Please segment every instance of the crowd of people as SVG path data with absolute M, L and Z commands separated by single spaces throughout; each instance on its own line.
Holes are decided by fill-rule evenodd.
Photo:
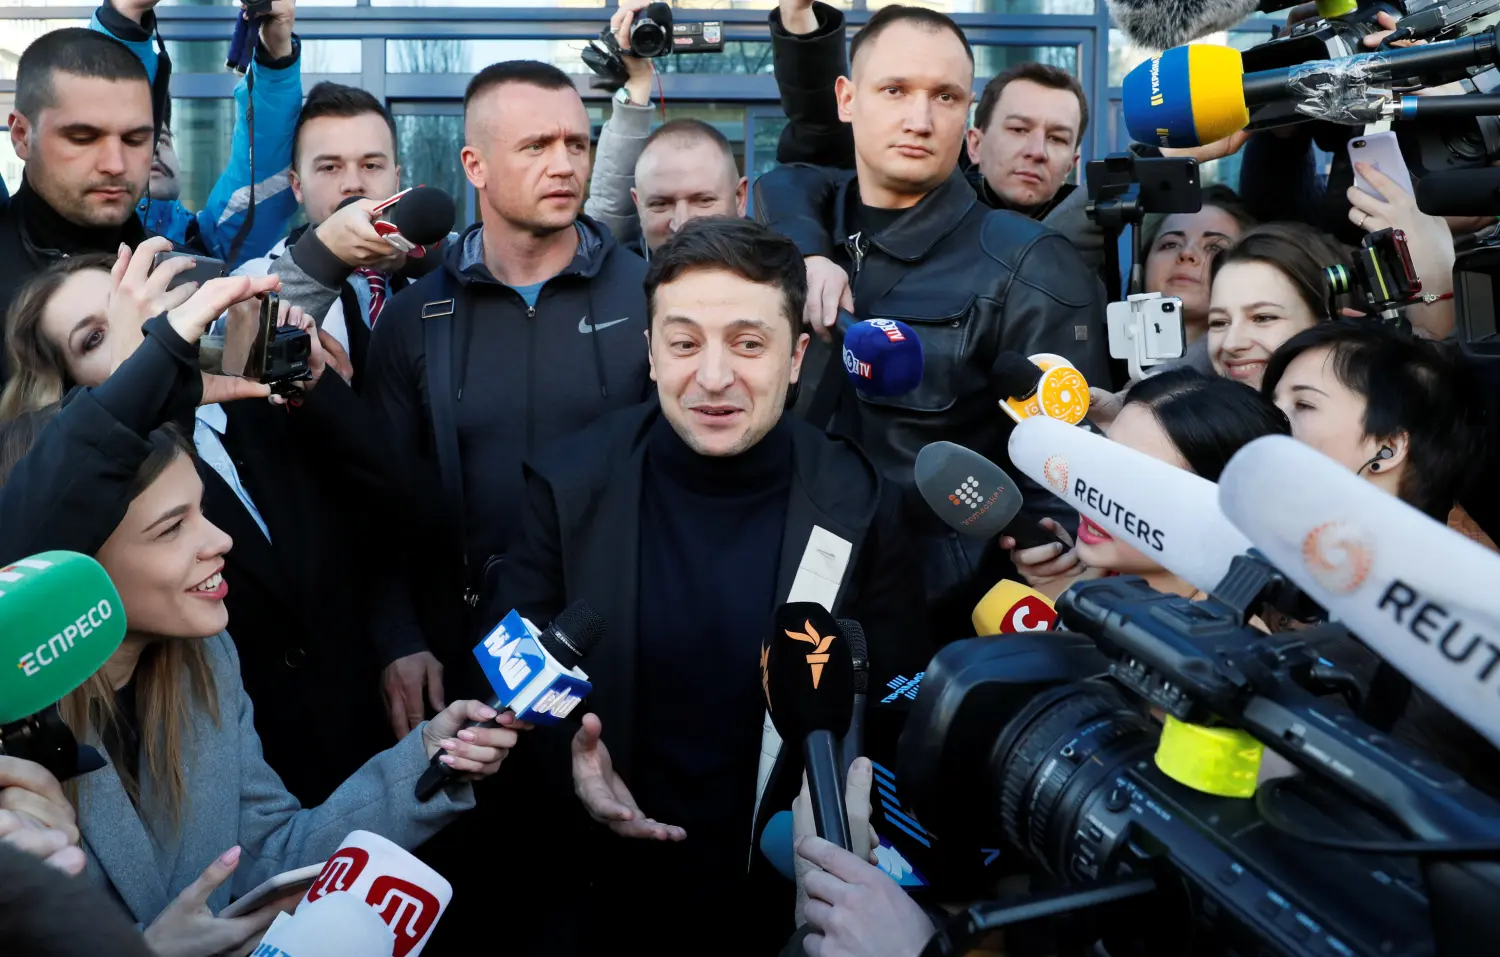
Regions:
M 817 0 L 781 0 L 768 26 L 786 118 L 775 169 L 751 183 L 722 133 L 704 122 L 658 116 L 649 61 L 628 55 L 631 25 L 645 0 L 623 0 L 610 22 L 629 72 L 594 148 L 588 112 L 572 78 L 547 63 L 506 60 L 475 73 L 465 93 L 462 165 L 481 216 L 417 258 L 376 230 L 377 205 L 405 186 L 393 117 L 370 92 L 323 81 L 303 94 L 294 0 L 274 0 L 241 85 L 231 161 L 200 211 L 179 202 L 166 76 L 151 0 L 107 0 L 89 27 L 43 34 L 20 57 L 10 135 L 25 175 L 0 212 L 5 351 L 0 383 L 0 564 L 52 549 L 94 556 L 120 591 L 129 632 L 107 664 L 60 704 L 70 729 L 105 753 L 108 766 L 61 784 L 38 767 L 0 755 L 0 838 L 103 891 L 98 921 L 73 919 L 81 953 L 249 954 L 279 909 L 215 916 L 268 876 L 325 859 L 352 828 L 371 830 L 415 851 L 454 884 L 454 902 L 428 947 L 440 954 L 493 930 L 501 907 L 507 949 L 915 955 L 943 913 L 918 904 L 866 857 L 806 837 L 795 883 L 759 851 L 768 820 L 800 799 L 803 760 L 768 725 L 760 670 L 775 608 L 811 599 L 865 627 L 872 689 L 920 672 L 939 646 L 974 634 L 970 610 L 997 580 L 1018 578 L 1054 598 L 1076 581 L 1124 573 L 1188 598 L 1199 589 L 1025 480 L 1023 514 L 1055 541 L 1036 547 L 958 535 L 915 491 L 915 457 L 931 442 L 954 441 L 1007 468 L 1011 421 L 997 409 L 996 376 L 1006 354 L 1064 356 L 1093 384 L 1089 423 L 1120 444 L 1213 481 L 1247 442 L 1286 434 L 1493 550 L 1500 385 L 1494 364 L 1454 343 L 1454 252 L 1493 223 L 1432 218 L 1392 179 L 1363 166 L 1340 233 L 1270 194 L 1262 168 L 1312 170 L 1310 140 L 1276 129 L 1189 151 L 1205 165 L 1244 150 L 1243 191 L 1206 188 L 1201 211 L 1149 217 L 1142 227 L 1144 291 L 1180 298 L 1187 351 L 1133 383 L 1108 353 L 1105 244 L 1078 169 L 1092 104 L 1074 75 L 1024 62 L 975 87 L 975 51 L 953 19 L 922 7 L 885 5 L 850 36 L 843 11 Z M 472 649 L 510 608 L 542 627 L 577 599 L 591 603 L 610 630 L 584 664 L 594 686 L 579 719 L 537 728 L 494 710 Z M 200 368 L 200 339 L 276 293 L 281 323 L 310 333 L 309 375 L 288 393 Z M 1403 229 L 1427 296 L 1397 330 L 1330 286 L 1325 267 L 1348 264 L 1360 233 Z M 922 339 L 922 384 L 901 396 L 868 396 L 850 385 L 835 328 L 840 314 L 901 320 Z M 1499 795 L 1494 749 L 1417 690 L 1390 729 Z M 431 802 L 418 802 L 412 787 L 434 755 L 460 775 Z M 193 258 L 222 259 L 228 276 L 178 285 Z M 871 729 L 870 756 L 890 761 L 899 724 Z

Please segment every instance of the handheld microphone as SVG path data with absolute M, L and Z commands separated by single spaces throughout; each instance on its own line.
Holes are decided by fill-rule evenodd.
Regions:
M 513 609 L 472 651 L 495 694 L 486 703 L 497 711 L 511 711 L 517 718 L 537 724 L 554 724 L 568 716 L 592 689 L 586 674 L 577 665 L 605 635 L 608 625 L 585 601 L 576 601 L 565 608 L 544 631 L 540 631 Z M 437 753 L 417 783 L 415 793 L 419 801 L 427 801 L 457 774 L 440 760 L 442 752 Z M 497 721 L 472 722 L 471 727 L 497 727 Z
M 983 456 L 960 445 L 945 441 L 928 444 L 919 451 L 914 470 L 915 484 L 923 499 L 940 519 L 951 528 L 966 536 L 989 539 L 1004 534 L 1014 537 L 1019 548 L 1029 548 L 1057 541 L 1028 518 L 1022 516 L 1023 500 L 1016 483 L 1006 472 Z
M 838 740 L 850 729 L 854 697 L 854 667 L 851 649 L 829 612 L 816 602 L 785 603 L 776 610 L 773 632 L 762 649 L 762 680 L 768 711 L 777 732 L 784 741 L 802 741 L 805 767 L 818 836 L 849 850 L 853 849 L 842 784 L 843 776 L 838 766 Z
M 916 389 L 922 383 L 924 356 L 921 341 L 908 325 L 896 320 L 879 318 L 857 321 L 846 312 L 840 310 L 835 327 L 843 337 L 842 356 L 847 375 L 857 392 L 870 397 L 888 397 L 906 394 Z
M 1090 432 L 1042 417 L 1021 422 L 1012 433 L 1008 448 L 1014 466 L 1046 487 L 1099 527 L 1133 546 L 1168 570 L 1208 593 L 1220 583 L 1234 558 L 1249 548 L 1249 541 L 1220 512 L 1218 488 L 1211 481 Z
M 1183 45 L 1206 35 L 1229 29 L 1263 8 L 1264 0 L 1108 0 L 1108 8 L 1115 23 L 1135 45 L 1160 50 Z
M 975 607 L 971 617 L 977 635 L 982 636 L 1051 630 L 1057 625 L 1058 617 L 1054 603 L 1044 595 L 1025 585 L 1009 580 L 1002 580 L 992 587 Z
M 374 210 L 374 228 L 394 248 L 413 258 L 422 258 L 430 248 L 439 244 L 450 234 L 457 218 L 453 199 L 444 191 L 435 187 L 419 186 L 401 191 L 378 204 Z M 365 198 L 361 196 L 350 196 L 339 203 L 337 210 Z
M 837 623 L 840 633 L 848 645 L 852 661 L 853 687 L 853 706 L 848 730 L 841 739 L 839 754 L 840 781 L 847 784 L 847 773 L 854 760 L 864 754 L 864 724 L 869 678 L 869 663 L 866 637 L 861 624 L 857 621 L 849 619 L 839 619 Z
M 311 929 L 344 927 L 363 933 L 369 924 L 342 904 L 327 909 L 322 905 L 330 899 L 343 898 L 371 914 L 395 937 L 380 953 L 394 957 L 418 957 L 453 896 L 452 886 L 444 877 L 403 848 L 378 834 L 357 829 L 349 834 L 327 861 L 299 904 L 290 922 L 296 926 L 307 915 L 316 914 L 308 923 Z M 355 954 L 359 957 L 378 951 L 341 947 L 329 950 L 304 950 L 309 954 Z M 338 919 L 338 923 L 324 923 L 323 911 Z
M 1063 357 L 1045 353 L 1027 357 L 1011 352 L 1003 352 L 998 356 L 993 370 L 995 387 L 1003 398 L 1000 402 L 1001 409 L 1016 422 L 1035 416 L 1043 416 L 1075 424 L 1086 418 L 1090 401 L 1089 387 L 1083 375 Z
M 60 781 L 104 766 L 105 761 L 92 747 L 78 744 L 55 704 L 98 671 L 120 645 L 126 632 L 126 618 L 119 595 L 102 566 L 91 557 L 72 552 L 43 552 L 0 568 L 0 641 L 6 646 L 4 657 L 15 664 L 0 666 L 0 753 L 42 764 Z
M 300 906 L 294 914 L 280 913 L 253 952 L 251 957 L 324 957 L 337 954 L 346 957 L 390 957 L 397 948 L 396 935 L 375 910 L 351 894 L 334 894 Z
M 1242 57 L 1234 48 L 1202 44 L 1173 48 L 1133 68 L 1122 83 L 1122 104 L 1128 130 L 1134 140 L 1172 147 L 1191 147 L 1222 139 L 1250 124 L 1249 108 L 1291 100 L 1306 118 L 1360 124 L 1377 119 L 1363 94 L 1388 93 L 1392 83 L 1420 80 L 1497 62 L 1496 34 L 1493 28 L 1472 36 L 1436 43 L 1358 54 L 1340 59 L 1311 61 L 1284 68 L 1244 73 Z
M 1286 436 L 1268 436 L 1255 440 L 1236 453 L 1220 477 L 1219 499 L 1226 515 L 1279 570 L 1360 637 L 1369 648 L 1496 745 L 1500 747 L 1500 708 L 1495 704 L 1500 675 L 1500 602 L 1495 597 L 1495 583 L 1500 581 L 1500 557 L 1371 484 L 1311 448 Z M 1297 494 L 1280 494 L 1288 475 L 1297 475 Z

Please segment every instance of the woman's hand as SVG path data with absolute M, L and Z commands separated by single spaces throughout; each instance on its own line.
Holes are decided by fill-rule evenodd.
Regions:
M 468 780 L 480 779 L 495 774 L 511 748 L 517 745 L 519 731 L 532 729 L 532 725 L 518 719 L 510 712 L 501 713 L 479 701 L 462 699 L 451 704 L 426 723 L 422 730 L 423 741 L 429 758 L 440 750 L 446 752 L 440 760 Z M 487 721 L 496 718 L 500 728 L 465 727 L 471 722 Z
M 196 344 L 221 314 L 234 309 L 236 313 L 254 312 L 258 316 L 259 296 L 280 289 L 280 277 L 270 275 L 259 277 L 238 276 L 218 278 L 208 281 L 184 303 L 167 313 L 167 319 L 179 336 L 189 343 Z M 271 394 L 270 387 L 252 379 L 204 373 L 200 406 L 249 398 L 265 398 Z M 235 317 L 231 315 L 230 326 L 235 327 Z
M 1055 599 L 1075 581 L 1098 576 L 1098 572 L 1083 563 L 1078 556 L 1073 539 L 1063 527 L 1053 519 L 1045 518 L 1038 524 L 1058 538 L 1057 542 L 1020 550 L 1014 538 L 1001 535 L 999 545 L 1009 551 L 1011 560 L 1026 583 L 1049 599 Z
M 1371 233 L 1390 228 L 1400 229 L 1405 233 L 1413 267 L 1421 281 L 1423 294 L 1443 295 L 1452 291 L 1452 274 L 1455 252 L 1451 231 L 1444 218 L 1426 215 L 1418 209 L 1414 195 L 1370 164 L 1357 161 L 1356 170 L 1385 200 L 1374 196 L 1357 186 L 1351 186 L 1347 193 L 1351 208 L 1349 215 L 1351 222 Z M 1454 322 L 1452 302 L 1442 301 L 1413 307 L 1409 317 L 1420 333 L 1428 338 L 1441 339 L 1452 333 Z
M 208 897 L 232 875 L 240 859 L 241 850 L 237 845 L 220 856 L 161 913 L 144 932 L 145 941 L 159 957 L 214 957 L 225 954 L 248 954 L 282 909 L 287 909 L 280 902 L 238 917 L 228 918 L 215 917 L 206 905 Z
M 173 243 L 164 237 L 154 237 L 143 242 L 133 251 L 124 244 L 120 246 L 116 262 L 111 271 L 112 284 L 107 315 L 112 334 L 117 327 L 139 330 L 146 320 L 173 309 L 187 301 L 199 287 L 197 283 L 189 282 L 172 289 L 167 288 L 177 276 L 192 269 L 194 262 L 189 256 L 169 258 L 153 271 L 152 264 L 158 254 L 172 251 Z

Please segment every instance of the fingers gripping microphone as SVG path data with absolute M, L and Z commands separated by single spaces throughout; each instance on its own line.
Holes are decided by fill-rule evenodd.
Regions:
M 1016 353 L 1004 352 L 997 357 L 992 380 L 1001 397 L 1000 406 L 1005 413 L 1016 422 L 1035 416 L 1043 416 L 1075 424 L 1086 418 L 1090 401 L 1089 387 L 1083 375 L 1063 357 L 1044 353 L 1025 358 Z
M 850 381 L 859 393 L 872 397 L 886 397 L 908 394 L 922 383 L 924 355 L 921 341 L 909 326 L 896 320 L 877 318 L 855 322 L 848 313 L 840 312 L 836 328 L 843 334 L 842 357 Z
M 1500 578 L 1500 556 L 1456 533 L 1307 446 L 1281 435 L 1258 439 L 1238 451 L 1220 477 L 1219 498 L 1226 515 L 1272 563 L 1386 661 L 1495 744 L 1500 747 L 1500 604 L 1494 589 Z M 1287 475 L 1297 475 L 1297 495 L 1282 495 Z
M 1051 420 L 1038 418 L 1025 421 L 1013 431 L 1008 448 L 1013 465 L 1060 497 L 1100 528 L 1130 545 L 1203 591 L 1212 591 L 1224 577 L 1233 559 L 1249 548 L 1249 541 L 1220 512 L 1218 488 L 1209 480 L 1089 432 Z
M 977 635 L 982 636 L 1052 630 L 1058 621 L 1054 603 L 1039 592 L 1025 585 L 1009 580 L 1002 580 L 992 587 L 975 607 L 971 617 Z
M 577 666 L 607 633 L 608 624 L 583 600 L 568 605 L 545 630 L 539 632 L 514 609 L 475 648 L 473 653 L 495 694 L 486 703 L 496 711 L 511 711 L 517 718 L 537 724 L 554 724 L 568 716 L 592 689 L 586 674 Z M 418 780 L 415 792 L 418 799 L 426 802 L 458 773 L 440 762 L 441 752 L 434 754 L 429 767 Z M 469 726 L 496 727 L 498 722 L 491 720 Z
M 0 643 L 5 649 L 0 666 L 0 753 L 42 764 L 60 781 L 104 766 L 103 758 L 91 747 L 78 745 L 71 730 L 63 722 L 55 704 L 98 671 L 120 645 L 126 632 L 126 617 L 118 593 L 104 570 L 95 559 L 77 553 L 57 551 L 38 554 L 0 569 Z
M 854 663 L 850 645 L 827 610 L 815 602 L 784 603 L 775 614 L 773 632 L 762 649 L 762 676 L 768 711 L 778 733 L 784 741 L 802 741 L 806 773 L 818 836 L 851 851 L 852 845 L 840 770 L 838 740 L 850 730 L 854 698 Z

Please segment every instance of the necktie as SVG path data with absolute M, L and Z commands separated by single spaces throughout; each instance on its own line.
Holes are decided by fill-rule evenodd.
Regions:
M 388 290 L 388 281 L 385 274 L 367 267 L 359 267 L 354 271 L 368 281 L 370 293 L 369 323 L 372 328 L 377 321 L 386 299 Z

